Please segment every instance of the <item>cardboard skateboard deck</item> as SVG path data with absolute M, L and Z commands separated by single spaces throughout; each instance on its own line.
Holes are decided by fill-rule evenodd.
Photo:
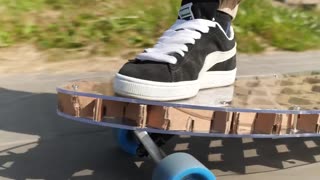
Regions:
M 255 137 L 260 138 L 270 137 L 274 138 L 291 137 L 320 136 L 320 73 L 316 72 L 305 72 L 292 74 L 258 77 L 239 77 L 232 86 L 202 90 L 195 97 L 187 99 L 176 101 L 161 102 L 117 96 L 114 92 L 112 86 L 113 76 L 100 77 L 88 79 L 75 80 L 67 83 L 57 88 L 58 94 L 58 111 L 59 115 L 78 121 L 104 126 L 133 130 L 140 130 L 157 133 L 202 136 L 235 137 Z

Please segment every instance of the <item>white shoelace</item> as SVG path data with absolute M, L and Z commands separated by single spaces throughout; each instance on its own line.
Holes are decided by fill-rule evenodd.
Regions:
M 175 24 L 160 37 L 156 45 L 152 48 L 147 49 L 142 53 L 137 56 L 137 59 L 144 61 L 146 60 L 159 62 L 163 62 L 173 64 L 177 63 L 176 57 L 168 54 L 173 53 L 178 53 L 183 57 L 188 50 L 187 44 L 195 44 L 196 39 L 201 39 L 201 33 L 199 32 L 205 33 L 209 32 L 210 27 L 216 27 L 217 23 L 216 22 L 202 19 L 196 19 L 194 20 L 188 20 L 190 21 L 182 20 L 177 20 Z

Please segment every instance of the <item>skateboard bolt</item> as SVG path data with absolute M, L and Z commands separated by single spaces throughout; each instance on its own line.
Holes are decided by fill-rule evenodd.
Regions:
M 231 103 L 232 102 L 225 101 L 221 101 L 220 104 L 224 106 L 230 105 Z
M 77 91 L 79 87 L 78 85 L 74 84 L 73 83 L 72 87 L 74 91 Z

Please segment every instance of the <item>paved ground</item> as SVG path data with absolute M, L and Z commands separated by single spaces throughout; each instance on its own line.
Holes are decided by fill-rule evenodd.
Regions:
M 100 76 L 106 75 L 111 72 L 100 72 L 76 74 L 59 74 L 51 75 L 44 72 L 36 74 L 0 75 L 0 179 L 106 179 L 110 180 L 141 179 L 150 179 L 154 165 L 151 160 L 131 157 L 118 150 L 112 135 L 111 129 L 74 122 L 58 117 L 55 112 L 56 102 L 55 87 L 65 81 L 76 78 Z M 163 148 L 168 154 L 177 151 L 185 151 L 195 156 L 216 174 L 219 180 L 240 179 L 268 179 L 279 180 L 288 179 L 292 180 L 299 179 L 318 179 L 320 175 L 319 169 L 320 165 L 320 138 L 288 139 L 235 139 L 184 137 L 175 137 Z M 284 73 L 316 70 L 320 70 L 320 51 L 303 53 L 280 53 L 265 55 L 239 55 L 239 75 L 246 76 L 250 75 Z

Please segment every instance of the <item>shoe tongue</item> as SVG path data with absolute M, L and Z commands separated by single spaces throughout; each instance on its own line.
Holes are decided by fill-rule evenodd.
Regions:
M 187 3 L 182 5 L 179 11 L 179 19 L 188 20 L 199 19 L 203 19 L 212 20 L 215 16 L 216 10 L 218 9 L 219 3 L 215 1 L 211 0 L 210 2 L 210 0 L 207 2 L 202 2 L 204 1 L 197 2 L 193 2 Z

